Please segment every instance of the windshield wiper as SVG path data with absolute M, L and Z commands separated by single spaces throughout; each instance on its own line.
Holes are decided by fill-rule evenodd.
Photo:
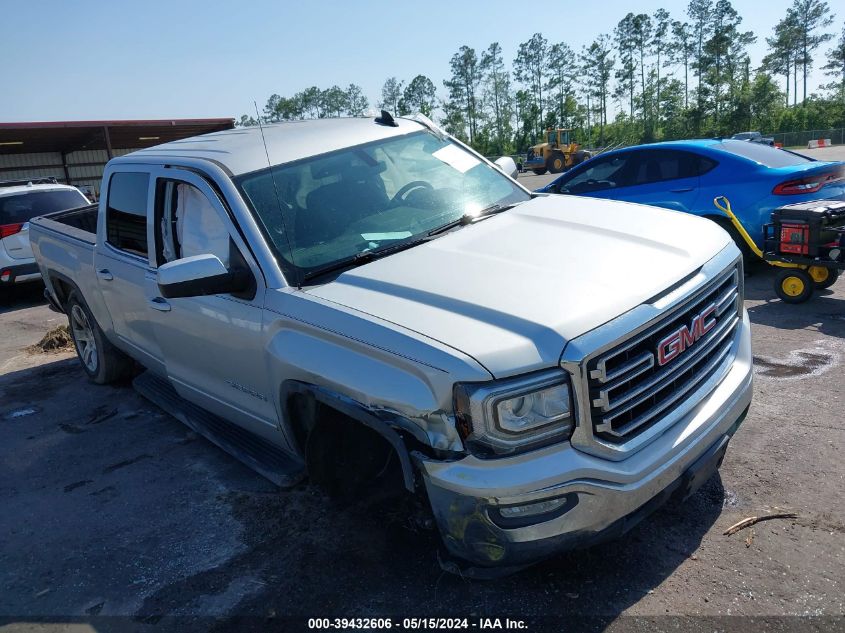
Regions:
M 497 204 L 486 207 L 476 214 L 464 214 L 459 218 L 429 231 L 426 235 L 432 236 L 441 234 L 459 226 L 464 226 L 475 222 L 486 217 L 511 209 L 519 203 Z
M 308 272 L 303 275 L 303 280 L 309 280 L 335 271 L 362 265 L 396 252 L 408 249 L 428 240 L 428 236 L 417 239 L 401 242 L 385 247 L 373 250 L 369 250 L 358 253 L 350 257 L 339 260 Z
M 358 266 L 373 260 L 374 256 L 372 251 L 364 251 L 353 256 L 342 259 L 312 270 L 306 273 L 302 277 L 303 280 L 309 280 L 337 270 Z

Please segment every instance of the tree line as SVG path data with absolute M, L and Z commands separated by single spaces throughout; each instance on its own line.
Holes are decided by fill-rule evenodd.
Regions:
M 443 81 L 441 94 L 433 80 L 421 74 L 407 82 L 391 76 L 384 83 L 377 106 L 403 116 L 419 111 L 436 119 L 449 132 L 487 155 L 523 152 L 549 127 L 572 128 L 577 141 L 592 147 L 706 136 L 718 136 L 759 129 L 765 133 L 845 127 L 845 24 L 837 34 L 830 31 L 836 17 L 825 0 L 795 0 L 765 40 L 768 51 L 759 66 L 752 68 L 747 48 L 757 41 L 757 34 L 742 29 L 742 19 L 729 0 L 690 0 L 683 15 L 675 17 L 662 8 L 651 14 L 629 12 L 612 29 L 575 52 L 566 42 L 554 43 L 538 33 L 519 45 L 510 63 L 496 41 L 480 52 L 464 44 L 449 61 L 450 76 Z M 359 85 L 351 84 L 346 88 L 309 88 L 288 98 L 275 94 L 269 98 L 260 117 L 267 122 L 348 115 L 361 116 L 371 107 Z M 822 69 L 831 80 L 817 93 L 808 93 L 808 78 L 815 66 L 823 62 Z M 239 125 L 256 125 L 256 118 L 243 114 Z

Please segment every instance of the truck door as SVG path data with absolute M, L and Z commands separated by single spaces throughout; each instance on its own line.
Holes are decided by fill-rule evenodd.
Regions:
M 148 246 L 148 218 L 152 212 L 151 178 L 148 166 L 121 166 L 110 173 L 98 221 L 98 239 L 94 257 L 95 270 L 105 303 L 111 316 L 115 333 L 124 348 L 149 369 L 164 376 L 164 366 L 161 350 L 154 332 L 148 303 L 158 292 Z
M 173 168 L 162 168 L 155 173 L 155 228 L 156 260 L 159 265 L 185 257 L 204 254 L 215 254 L 228 268 L 236 257 L 250 268 L 257 284 L 254 297 L 238 297 L 226 294 L 166 299 L 159 296 L 150 303 L 150 310 L 170 381 L 182 397 L 218 415 L 259 433 L 276 433 L 278 422 L 265 363 L 262 317 L 265 283 L 260 270 L 236 228 L 225 205 L 205 179 L 193 173 Z

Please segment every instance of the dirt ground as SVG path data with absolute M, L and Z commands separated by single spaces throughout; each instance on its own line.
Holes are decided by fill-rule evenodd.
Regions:
M 436 534 L 417 530 L 402 512 L 382 507 L 339 509 L 308 483 L 282 492 L 138 396 L 129 385 L 102 388 L 89 383 L 70 352 L 38 354 L 25 350 L 63 320 L 46 308 L 37 287 L 0 300 L 0 630 L 159 630 L 175 624 L 181 630 L 306 629 L 306 618 L 422 617 L 441 616 L 469 618 L 472 629 L 486 617 L 526 619 L 530 629 L 571 630 L 647 630 L 661 623 L 666 630 L 753 630 L 762 620 L 778 630 L 841 630 L 845 625 L 845 392 L 845 280 L 800 306 L 785 305 L 773 297 L 770 269 L 759 268 L 746 281 L 757 363 L 755 396 L 750 415 L 732 442 L 720 474 L 686 503 L 665 506 L 621 540 L 589 550 L 567 554 L 500 581 L 471 581 L 443 573 L 436 559 Z M 728 537 L 722 531 L 744 517 L 791 510 L 798 519 L 767 521 Z

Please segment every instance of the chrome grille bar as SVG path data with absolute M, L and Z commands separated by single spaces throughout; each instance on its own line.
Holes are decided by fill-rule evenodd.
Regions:
M 612 428 L 612 421 L 647 401 L 655 392 L 664 387 L 670 382 L 674 382 L 694 369 L 698 363 L 710 355 L 714 347 L 716 347 L 733 333 L 738 322 L 738 317 L 734 316 L 727 327 L 723 328 L 718 339 L 708 348 L 704 348 L 695 356 L 693 362 L 682 365 L 683 371 L 673 371 L 669 377 L 661 376 L 662 380 L 652 382 L 648 391 L 642 390 L 637 398 L 632 401 L 627 400 L 627 405 L 621 408 L 613 407 L 613 414 L 596 420 L 596 430 L 600 432 L 610 432 L 617 434 Z M 626 426 L 626 432 L 619 432 L 620 436 L 633 429 Z
M 593 401 L 593 406 L 606 411 L 620 406 L 667 380 L 704 354 L 732 331 L 738 320 L 734 315 L 734 319 L 722 319 L 706 338 L 700 340 L 692 350 L 662 369 L 657 371 L 649 378 L 635 388 L 627 390 L 621 398 L 611 398 L 610 393 L 630 381 L 637 376 L 624 377 L 605 387 L 599 391 L 599 398 Z
M 626 442 L 658 421 L 663 412 L 708 379 L 722 363 L 729 352 L 741 315 L 739 267 L 735 264 L 719 274 L 705 286 L 643 331 L 589 361 L 586 374 L 593 434 L 611 443 Z M 671 345 L 673 335 L 684 337 L 680 353 L 667 360 L 661 352 L 662 367 L 657 361 L 658 347 Z M 710 331 L 704 332 L 704 315 L 713 317 L 715 324 Z
M 608 428 L 602 431 L 621 437 L 628 435 L 665 410 L 691 391 L 711 374 L 711 372 L 719 366 L 728 354 L 733 341 L 728 341 L 719 349 L 717 354 L 706 363 L 704 367 L 675 390 L 670 397 L 661 400 L 659 404 L 653 407 L 632 421 L 614 430 L 613 425 L 613 417 L 605 419 L 604 423 L 597 426 L 597 431 L 601 425 Z M 616 418 L 624 412 L 618 412 Z

